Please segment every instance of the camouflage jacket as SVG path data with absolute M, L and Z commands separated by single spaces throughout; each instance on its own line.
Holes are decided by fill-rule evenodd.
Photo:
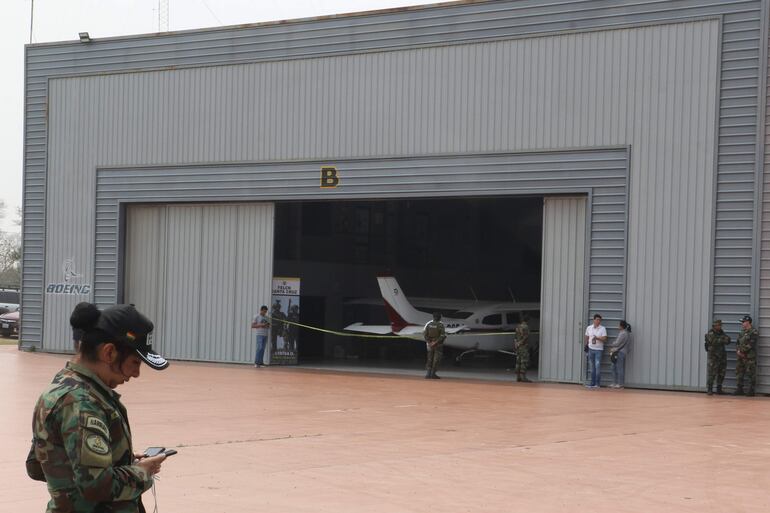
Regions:
M 443 323 L 439 321 L 430 321 L 425 325 L 424 330 L 424 338 L 426 342 L 431 342 L 438 341 L 439 345 L 443 343 L 446 337 L 445 328 Z
M 527 345 L 529 334 L 529 328 L 527 322 L 522 322 L 516 327 L 514 336 L 515 342 L 515 347 L 518 348 Z
M 270 314 L 268 318 L 270 322 L 270 334 L 272 338 L 279 337 L 283 337 L 285 332 L 288 325 L 284 321 L 287 319 L 286 314 L 279 310 L 274 309 Z
M 39 398 L 33 414 L 33 442 L 27 461 L 27 473 L 33 479 L 45 481 L 51 496 L 46 513 L 105 512 L 133 513 L 145 511 L 141 501 L 141 494 L 152 486 L 152 479 L 141 467 L 132 464 L 134 459 L 127 413 L 120 401 L 120 396 L 104 384 L 94 373 L 80 365 L 68 362 L 65 368 L 56 374 L 51 384 Z
M 717 331 L 712 328 L 705 336 L 705 340 L 707 351 L 711 352 L 714 351 L 724 351 L 726 345 L 730 344 L 730 337 L 722 330 Z
M 752 327 L 750 330 L 741 330 L 738 336 L 737 343 L 737 351 L 741 352 L 747 357 L 751 358 L 756 357 L 756 351 L 758 339 L 758 330 Z

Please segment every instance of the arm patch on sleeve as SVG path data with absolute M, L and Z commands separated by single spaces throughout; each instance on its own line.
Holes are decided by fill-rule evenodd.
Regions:
M 95 453 L 99 455 L 105 455 L 109 454 L 110 450 L 109 446 L 103 437 L 99 435 L 93 434 L 88 434 L 85 439 L 85 446 L 90 450 Z
M 96 417 L 91 415 L 86 415 L 84 422 L 84 427 L 102 434 L 105 438 L 109 439 L 109 430 L 106 424 L 100 419 Z

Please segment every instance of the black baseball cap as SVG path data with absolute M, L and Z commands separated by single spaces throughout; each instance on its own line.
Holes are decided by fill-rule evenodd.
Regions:
M 96 324 L 96 328 L 108 333 L 128 344 L 133 346 L 139 356 L 153 369 L 162 370 L 169 366 L 169 362 L 162 356 L 154 352 L 148 339 L 154 328 L 152 321 L 135 309 L 134 305 L 116 305 L 103 310 L 99 319 Z
M 753 323 L 752 318 L 752 317 L 748 315 L 744 315 L 740 320 L 740 322 L 744 322 L 748 321 L 749 323 Z
M 154 326 L 151 320 L 137 310 L 133 304 L 110 306 L 101 311 L 94 305 L 85 302 L 77 305 L 70 318 L 70 323 L 73 328 L 84 330 L 83 339 L 92 341 L 92 343 L 113 342 L 119 342 L 133 347 L 136 352 L 147 365 L 156 370 L 163 370 L 169 366 L 169 362 L 162 356 L 156 353 L 151 346 L 150 339 Z

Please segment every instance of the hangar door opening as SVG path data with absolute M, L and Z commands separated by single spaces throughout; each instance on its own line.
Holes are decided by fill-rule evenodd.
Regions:
M 585 325 L 585 265 L 587 223 L 586 212 L 586 197 L 547 197 L 544 202 L 543 217 L 543 248 L 540 361 L 540 380 L 575 383 L 582 381 L 583 346 L 582 342 Z
M 123 256 L 124 274 L 124 302 L 133 303 L 153 320 L 156 326 L 152 345 L 168 358 L 190 360 L 229 362 L 253 362 L 254 345 L 250 322 L 259 306 L 269 301 L 271 291 L 274 207 L 270 202 L 232 205 L 140 205 L 127 207 Z
M 301 278 L 300 323 L 326 330 L 343 331 L 355 324 L 380 327 L 390 336 L 392 326 L 380 284 L 384 274 L 392 277 L 385 290 L 399 289 L 399 293 L 424 317 L 435 310 L 474 328 L 460 339 L 451 340 L 445 345 L 443 368 L 459 372 L 512 374 L 514 363 L 512 330 L 524 315 L 530 316 L 531 342 L 530 372 L 536 377 L 540 298 L 540 274 L 542 241 L 543 197 L 513 197 L 400 199 L 369 201 L 313 201 L 276 203 L 274 274 Z M 323 367 L 376 367 L 392 369 L 422 369 L 426 352 L 424 342 L 407 337 L 343 336 L 312 329 L 302 329 L 299 334 L 299 363 Z M 481 350 L 465 354 L 458 365 L 453 365 L 464 348 L 477 347 Z M 403 318 L 413 326 L 421 327 L 425 321 Z M 504 334 L 479 335 L 486 330 Z

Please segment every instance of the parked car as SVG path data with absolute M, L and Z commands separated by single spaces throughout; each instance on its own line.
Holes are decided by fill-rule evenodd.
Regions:
M 16 310 L 14 311 L 0 315 L 0 336 L 8 338 L 9 337 L 18 337 L 19 333 L 20 315 L 20 310 Z
M 19 309 L 20 298 L 20 294 L 18 290 L 8 289 L 0 289 L 0 314 L 11 312 L 15 311 Z

